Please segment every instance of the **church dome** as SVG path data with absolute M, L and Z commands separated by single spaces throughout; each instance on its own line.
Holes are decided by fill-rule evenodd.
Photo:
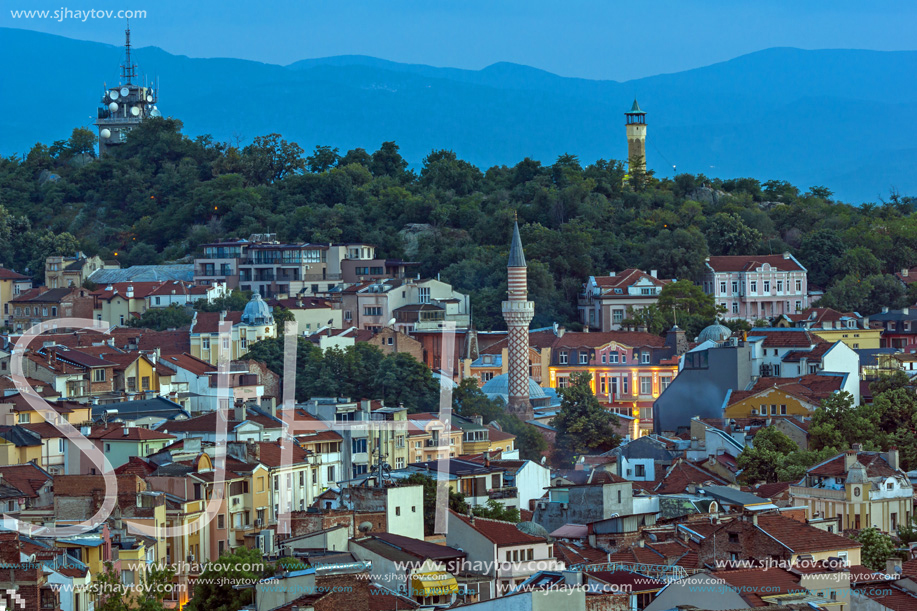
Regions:
M 485 394 L 492 398 L 495 396 L 501 396 L 506 400 L 509 394 L 508 381 L 508 374 L 501 374 L 493 378 L 484 384 L 481 390 Z M 529 378 L 529 399 L 534 400 L 547 397 L 541 386 L 531 378 Z
M 250 302 L 246 305 L 241 318 L 242 322 L 249 325 L 256 325 L 273 324 L 274 322 L 271 308 L 261 297 L 260 293 L 254 293 Z
M 723 342 L 732 336 L 733 330 L 717 322 L 705 328 L 701 331 L 697 338 L 697 342 L 703 342 L 708 340 L 716 342 Z

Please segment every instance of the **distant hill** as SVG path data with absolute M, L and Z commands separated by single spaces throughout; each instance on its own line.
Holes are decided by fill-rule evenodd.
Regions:
M 193 59 L 146 46 L 135 53 L 142 74 L 161 81 L 161 112 L 181 119 L 189 136 L 208 133 L 218 138 L 244 141 L 275 131 L 311 150 L 317 144 L 373 150 L 386 140 L 397 140 L 404 156 L 417 166 L 432 148 L 448 148 L 477 166 L 511 165 L 529 156 L 550 164 L 560 153 L 571 152 L 585 162 L 626 156 L 623 115 L 636 95 L 648 116 L 648 164 L 660 175 L 671 175 L 674 163 L 678 171 L 713 176 L 788 180 L 802 188 L 825 184 L 846 202 L 876 201 L 893 187 L 905 194 L 917 194 L 917 64 L 917 52 L 769 49 L 710 66 L 621 83 L 567 78 L 525 66 L 500 62 L 478 71 L 403 64 L 358 55 L 305 60 L 284 67 L 237 59 Z M 67 137 L 74 126 L 91 124 L 105 82 L 116 83 L 122 48 L 23 30 L 0 28 L 0 51 L 5 63 L 0 101 L 0 155 L 23 153 L 37 141 L 48 143 Z

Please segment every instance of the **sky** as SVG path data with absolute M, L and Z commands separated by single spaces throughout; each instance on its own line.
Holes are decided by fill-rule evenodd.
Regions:
M 372 56 L 399 62 L 477 69 L 502 61 L 528 65 L 565 76 L 620 81 L 705 66 L 766 48 L 788 46 L 807 49 L 844 48 L 883 50 L 917 50 L 917 2 L 892 0 L 868 3 L 862 0 L 628 0 L 324 0 L 93 0 L 84 3 L 79 0 L 4 0 L 0 26 L 30 29 L 82 40 L 122 44 L 124 20 L 109 18 L 13 18 L 12 11 L 25 10 L 146 10 L 146 18 L 132 20 L 132 37 L 136 46 L 157 46 L 171 53 L 199 57 L 232 57 L 285 65 L 301 59 L 351 54 Z

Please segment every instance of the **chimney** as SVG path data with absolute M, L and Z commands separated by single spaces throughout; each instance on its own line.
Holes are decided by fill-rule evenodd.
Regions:
M 783 254 L 783 258 L 785 259 L 789 259 L 791 258 L 791 254 L 788 252 L 784 252 Z
M 126 289 L 126 297 L 130 299 L 134 297 L 134 288 L 132 284 L 128 284 L 128 285 Z
M 909 269 L 905 268 L 900 271 L 902 276 L 907 277 L 909 273 Z
M 844 465 L 845 471 L 849 471 L 852 466 L 857 462 L 857 451 L 853 450 L 846 450 L 844 458 Z
M 862 445 L 858 443 L 855 443 L 850 446 L 853 451 L 858 453 L 862 451 Z
M 126 425 L 122 430 L 123 436 L 125 436 L 125 437 L 129 435 L 129 429 Z
M 909 315 L 909 309 L 910 308 L 906 307 L 902 309 L 902 314 L 905 315 Z
M 235 406 L 234 411 L 234 420 L 240 422 L 245 420 L 247 416 L 247 410 L 244 403 L 238 406 Z
M 220 313 L 220 322 L 224 321 L 227 315 L 227 311 L 226 310 L 222 310 Z
M 658 270 L 657 270 L 653 269 L 655 270 L 650 270 L 650 273 L 651 277 L 656 278 L 658 277 Z
M 888 307 L 882 307 L 882 313 L 888 313 L 889 309 Z
M 483 454 L 483 463 L 485 467 L 489 467 L 490 465 L 490 452 L 488 451 L 484 451 Z
M 757 513 L 753 513 L 751 517 L 751 521 L 754 526 L 758 526 L 758 515 Z
M 897 446 L 891 446 L 885 456 L 886 461 L 892 469 L 897 471 L 900 467 L 899 460 L 899 452 Z
M 886 574 L 894 576 L 902 574 L 902 562 L 901 558 L 897 557 L 891 557 L 886 560 Z
M 608 274 L 609 277 L 614 277 L 616 275 L 615 271 L 610 271 Z

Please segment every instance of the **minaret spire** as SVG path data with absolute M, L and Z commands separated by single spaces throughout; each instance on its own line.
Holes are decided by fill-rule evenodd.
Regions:
M 517 220 L 514 224 L 508 263 L 508 291 L 507 300 L 502 303 L 502 310 L 508 329 L 508 409 L 518 414 L 525 420 L 530 419 L 533 414 L 529 393 L 529 326 L 534 315 L 534 303 L 527 299 L 527 268 Z

